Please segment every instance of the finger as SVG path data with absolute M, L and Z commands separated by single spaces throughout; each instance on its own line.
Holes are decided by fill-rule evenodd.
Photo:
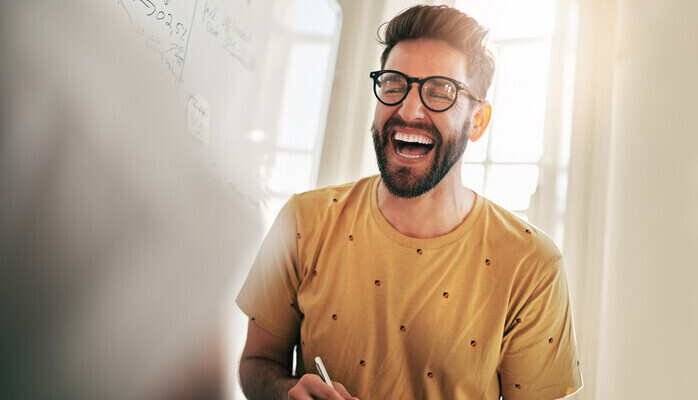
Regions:
M 322 383 L 318 386 L 314 385 L 311 390 L 311 394 L 319 399 L 326 400 L 345 400 L 345 397 L 341 395 L 335 388 L 331 387 L 326 383 L 320 379 Z
M 288 396 L 289 399 L 309 399 L 311 397 L 324 400 L 344 400 L 344 398 L 334 389 L 325 383 L 320 376 L 312 374 L 307 374 L 302 376 L 298 383 L 289 391 Z
M 348 392 L 344 386 L 344 385 L 339 382 L 333 381 L 333 384 L 334 388 L 343 399 L 349 399 L 352 397 Z
M 311 390 L 312 382 L 314 378 L 308 374 L 301 377 L 294 387 L 291 388 L 288 393 L 288 400 L 303 400 L 314 399 L 311 395 Z

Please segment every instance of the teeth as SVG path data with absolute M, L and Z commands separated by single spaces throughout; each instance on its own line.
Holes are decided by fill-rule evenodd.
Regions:
M 413 134 L 409 134 L 401 132 L 396 132 L 394 138 L 401 141 L 414 143 L 418 143 L 428 145 L 433 144 L 433 140 L 427 137 L 419 135 Z
M 427 154 L 421 155 L 410 155 L 404 154 L 400 152 L 397 153 L 403 157 L 408 158 L 414 159 L 419 158 L 425 157 L 424 156 Z

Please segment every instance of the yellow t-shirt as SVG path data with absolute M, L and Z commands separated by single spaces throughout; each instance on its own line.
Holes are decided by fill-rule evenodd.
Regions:
M 343 383 L 351 394 L 363 399 L 500 399 L 556 399 L 577 391 L 581 383 L 568 291 L 560 253 L 547 235 L 479 195 L 469 216 L 456 230 L 437 238 L 421 239 L 405 236 L 392 227 L 378 209 L 376 197 L 379 175 L 353 183 L 295 195 L 282 209 L 263 244 L 236 303 L 259 326 L 273 335 L 297 341 L 300 345 L 299 372 L 317 373 L 313 358 L 320 355 L 332 379 Z

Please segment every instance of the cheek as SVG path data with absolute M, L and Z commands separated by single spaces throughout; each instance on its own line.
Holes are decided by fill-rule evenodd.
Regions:
M 385 123 L 389 118 L 392 112 L 391 108 L 378 103 L 375 109 L 373 123 L 373 127 L 381 133 L 383 127 Z
M 471 126 L 470 122 L 467 116 L 461 114 L 460 116 L 449 121 L 449 132 L 454 138 L 464 135 L 470 136 Z
M 441 135 L 443 143 L 451 146 L 460 141 L 463 140 L 463 135 L 470 134 L 465 131 L 468 126 L 464 119 L 449 119 L 447 120 L 437 120 L 433 121 L 434 127 L 438 130 Z M 467 140 L 468 136 L 464 139 Z

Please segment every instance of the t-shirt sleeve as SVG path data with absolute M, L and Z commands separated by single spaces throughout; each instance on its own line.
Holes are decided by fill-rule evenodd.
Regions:
M 297 227 L 294 204 L 295 195 L 282 208 L 262 244 L 250 271 L 235 301 L 242 311 L 249 317 L 251 322 L 256 324 L 266 331 L 276 336 L 293 340 L 298 336 L 300 324 L 300 313 L 297 306 L 296 295 L 301 280 L 297 267 Z
M 499 371 L 502 397 L 506 400 L 540 400 L 559 399 L 576 392 L 582 385 L 572 320 L 572 313 L 567 284 L 561 256 L 548 269 L 525 301 L 504 335 L 499 366 Z

